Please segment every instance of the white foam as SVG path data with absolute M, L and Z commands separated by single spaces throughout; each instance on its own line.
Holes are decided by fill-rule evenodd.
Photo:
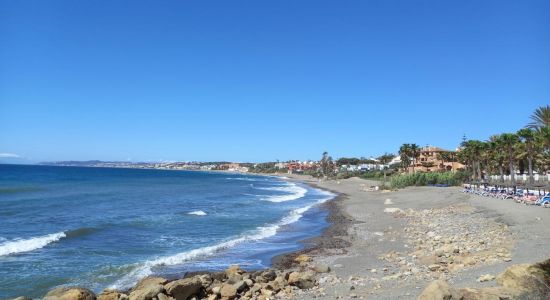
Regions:
M 190 215 L 202 216 L 206 216 L 207 214 L 207 213 L 201 210 L 196 210 L 198 211 L 194 211 L 187 213 Z
M 229 180 L 233 180 L 248 181 L 260 181 L 259 179 L 246 177 L 228 177 L 225 179 Z
M 38 249 L 42 248 L 49 244 L 57 241 L 66 236 L 65 232 L 59 232 L 55 233 L 46 235 L 27 239 L 21 239 L 9 241 L 4 243 L 0 244 L 0 256 L 32 251 Z
M 327 192 L 322 192 L 322 194 L 327 195 L 316 202 L 307 206 L 295 209 L 291 211 L 278 222 L 276 223 L 256 228 L 256 229 L 240 236 L 214 245 L 191 250 L 166 257 L 162 257 L 139 264 L 136 264 L 136 268 L 125 276 L 109 287 L 113 289 L 124 289 L 130 287 L 142 278 L 153 274 L 152 268 L 156 266 L 177 265 L 198 258 L 211 256 L 222 250 L 231 248 L 244 242 L 251 242 L 261 240 L 276 235 L 278 230 L 283 226 L 291 224 L 298 221 L 303 215 L 307 211 L 316 205 L 323 203 L 332 198 L 334 194 Z
M 289 194 L 283 195 L 273 195 L 262 198 L 262 200 L 273 202 L 282 202 L 296 200 L 304 197 L 308 190 L 293 183 L 290 183 L 285 186 L 279 187 L 271 187 L 259 188 L 257 189 L 265 190 L 285 192 Z

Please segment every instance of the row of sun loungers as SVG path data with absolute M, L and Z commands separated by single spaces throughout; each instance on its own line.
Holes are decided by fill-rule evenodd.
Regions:
M 514 193 L 514 190 L 510 188 L 503 188 L 494 186 L 490 186 L 478 188 L 474 185 L 464 185 L 463 193 L 469 193 L 474 194 L 486 197 L 498 198 L 503 200 L 508 199 L 512 199 L 518 203 L 522 203 L 528 205 L 535 205 L 547 208 L 550 208 L 550 193 L 548 193 L 537 191 L 530 191 L 522 189 L 517 189 Z

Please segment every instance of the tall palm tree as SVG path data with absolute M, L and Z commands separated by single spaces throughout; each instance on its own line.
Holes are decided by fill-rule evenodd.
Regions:
M 539 129 L 545 127 L 550 127 L 550 105 L 545 105 L 547 106 L 542 106 L 536 109 L 534 113 L 531 116 L 532 123 L 531 121 L 527 126 L 528 128 L 535 129 Z
M 528 167 L 529 183 L 532 184 L 534 183 L 533 172 L 533 161 L 536 149 L 535 138 L 535 134 L 533 130 L 529 128 L 524 128 L 517 131 L 517 135 L 524 144 L 527 153 Z
M 516 183 L 515 177 L 514 162 L 514 153 L 515 155 L 514 148 L 515 145 L 518 141 L 518 136 L 512 133 L 502 133 L 501 136 L 502 145 L 503 145 L 507 152 L 508 156 L 509 167 L 511 179 L 511 185 L 515 187 Z
M 539 129 L 539 130 L 535 132 L 535 144 L 538 150 L 537 152 L 537 160 L 539 167 L 539 173 L 544 173 L 545 175 L 547 171 L 550 170 L 550 127 L 544 127 Z
M 410 153 L 413 163 L 413 173 L 415 173 L 415 167 L 418 157 L 419 159 L 420 153 L 420 147 L 416 144 L 414 143 L 410 145 Z
M 482 152 L 484 144 L 480 141 L 476 140 L 468 140 L 463 142 L 459 154 L 462 158 L 462 160 L 471 171 L 472 179 L 476 179 L 481 180 L 480 156 Z
M 505 156 L 503 153 L 503 146 L 502 141 L 500 137 L 500 135 L 494 135 L 492 136 L 491 136 L 488 142 L 489 146 L 489 150 L 492 154 L 492 161 L 494 165 L 495 165 L 499 172 L 500 178 L 500 182 L 503 183 L 504 181 L 504 164 Z
M 400 156 L 401 162 L 403 169 L 407 171 L 408 174 L 408 169 L 411 163 L 411 151 L 410 149 L 411 145 L 407 143 L 405 143 L 400 147 L 399 152 L 398 152 Z

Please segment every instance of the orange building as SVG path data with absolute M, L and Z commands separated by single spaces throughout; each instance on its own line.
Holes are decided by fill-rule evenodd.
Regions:
M 455 171 L 464 168 L 464 165 L 458 162 L 455 151 L 446 150 L 438 147 L 430 146 L 425 147 L 421 148 L 419 157 L 417 158 L 415 162 L 411 162 L 411 168 L 410 166 L 408 172 L 419 171 L 428 172 Z

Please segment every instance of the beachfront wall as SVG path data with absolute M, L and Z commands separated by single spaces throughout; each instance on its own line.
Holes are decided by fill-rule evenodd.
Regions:
M 525 174 L 515 175 L 516 186 L 528 186 L 533 187 L 550 188 L 550 174 L 534 174 L 533 177 L 534 182 L 531 184 L 529 181 L 529 175 Z M 505 185 L 511 185 L 511 175 L 504 175 L 502 179 L 500 175 L 489 175 L 489 183 L 493 184 L 497 184 L 501 183 Z

